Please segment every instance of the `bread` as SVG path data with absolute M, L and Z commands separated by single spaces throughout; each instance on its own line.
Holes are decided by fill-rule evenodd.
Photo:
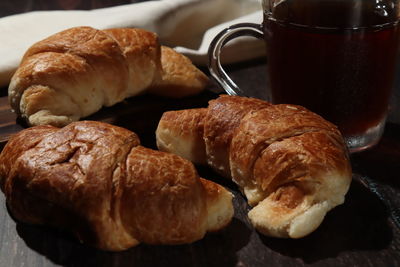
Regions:
M 196 94 L 202 91 L 208 83 L 208 77 L 193 65 L 190 59 L 169 47 L 161 46 L 161 62 L 162 70 L 161 75 L 157 76 L 153 83 L 149 86 L 148 91 L 149 93 L 172 98 L 178 98 Z
M 233 217 L 232 195 L 229 191 L 217 184 L 199 177 L 192 163 L 175 155 L 142 147 L 136 134 L 126 129 L 99 122 L 81 121 L 74 122 L 63 128 L 58 128 L 47 125 L 28 128 L 13 136 L 8 142 L 0 155 L 0 186 L 6 197 L 6 202 L 12 215 L 18 220 L 26 223 L 48 225 L 71 231 L 80 241 L 104 250 L 117 251 L 127 249 L 140 243 L 155 244 L 179 244 L 190 243 L 200 239 L 209 231 L 216 231 L 226 226 Z
M 248 215 L 250 220 L 257 230 L 266 235 L 280 237 L 300 238 L 309 234 L 319 226 L 327 212 L 336 206 L 343 203 L 351 181 L 352 173 L 347 150 L 342 137 L 336 126 L 301 106 L 289 105 L 274 105 L 257 99 L 234 96 L 222 96 L 211 101 L 207 109 L 201 109 L 170 111 L 163 114 L 156 131 L 157 143 L 160 150 L 177 154 L 198 163 L 207 163 L 219 173 L 235 182 L 246 197 L 252 208 Z
M 201 108 L 197 109 L 192 109 L 182 110 L 178 112 L 165 112 L 157 130 L 157 144 L 160 149 L 167 151 L 172 151 L 184 158 L 189 160 L 194 163 L 203 165 L 207 163 L 206 157 L 205 146 L 203 139 L 204 126 L 203 122 L 207 112 L 207 108 Z M 180 127 L 180 129 L 169 127 L 168 123 L 175 124 L 172 126 Z M 178 121 L 184 122 L 179 125 Z M 164 123 L 166 123 L 165 128 Z
M 203 90 L 208 82 L 207 76 L 194 66 L 189 59 L 170 48 L 160 46 L 157 36 L 153 33 L 140 29 L 131 29 L 123 28 L 103 30 L 99 30 L 89 27 L 76 27 L 55 34 L 32 45 L 26 52 L 21 61 L 20 65 L 13 76 L 8 90 L 10 105 L 14 111 L 28 122 L 30 126 L 49 124 L 55 126 L 64 126 L 94 113 L 104 106 L 111 106 L 129 97 L 148 92 L 159 95 L 177 98 L 196 94 Z

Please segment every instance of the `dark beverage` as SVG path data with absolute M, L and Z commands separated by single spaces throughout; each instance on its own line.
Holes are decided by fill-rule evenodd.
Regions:
M 264 19 L 264 30 L 267 41 L 268 66 L 271 98 L 274 103 L 290 103 L 302 105 L 319 114 L 337 125 L 345 136 L 359 135 L 385 121 L 389 98 L 393 85 L 394 75 L 398 45 L 399 28 L 395 16 L 396 10 L 383 10 L 380 15 L 376 10 L 376 5 L 367 5 L 358 11 L 358 15 L 354 19 L 354 5 L 365 0 L 351 1 L 353 0 L 315 1 L 286 1 L 281 5 L 276 5 L 272 19 L 268 13 Z

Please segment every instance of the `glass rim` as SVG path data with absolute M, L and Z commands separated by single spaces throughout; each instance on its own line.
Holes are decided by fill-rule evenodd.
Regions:
M 400 18 L 397 18 L 397 19 L 393 21 L 380 24 L 371 25 L 365 26 L 347 26 L 343 27 L 339 26 L 340 27 L 326 26 L 310 25 L 297 23 L 284 20 L 277 19 L 272 16 L 272 12 L 264 10 L 265 19 L 267 19 L 278 23 L 284 25 L 288 25 L 300 28 L 308 29 L 327 30 L 379 30 L 385 28 L 393 27 L 400 23 Z

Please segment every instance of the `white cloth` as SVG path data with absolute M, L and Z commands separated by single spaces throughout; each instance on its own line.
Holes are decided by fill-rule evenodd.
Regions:
M 146 29 L 157 33 L 162 44 L 172 47 L 191 58 L 195 64 L 206 64 L 208 47 L 211 41 L 217 33 L 227 26 L 239 22 L 247 22 L 262 23 L 262 8 L 259 0 L 163 0 L 159 1 L 150 1 L 87 11 L 41 11 L 31 12 L 0 18 L 0 86 L 7 85 L 13 73 L 17 67 L 25 51 L 34 43 L 64 29 L 77 26 L 90 26 L 100 29 L 119 27 L 136 27 Z M 227 53 L 224 52 L 224 63 L 230 63 L 253 58 L 263 55 L 264 51 L 262 42 L 253 38 L 239 38 L 237 42 L 233 41 L 227 44 Z

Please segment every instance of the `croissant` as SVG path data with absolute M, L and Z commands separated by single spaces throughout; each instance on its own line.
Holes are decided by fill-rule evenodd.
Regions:
M 160 46 L 156 34 L 140 29 L 133 29 L 123 28 L 103 30 L 99 30 L 89 27 L 76 27 L 55 34 L 31 46 L 24 55 L 19 66 L 11 80 L 8 92 L 11 108 L 31 126 L 48 124 L 60 127 L 88 116 L 94 113 L 104 106 L 111 106 L 122 101 L 126 98 L 146 92 L 169 97 L 182 97 L 196 94 L 203 90 L 208 82 L 207 76 L 194 66 L 189 59 L 170 48 L 164 46 Z
M 192 163 L 175 155 L 143 147 L 135 133 L 126 129 L 104 123 L 91 121 L 74 122 L 63 128 L 46 125 L 27 128 L 11 138 L 0 155 L 0 186 L 6 197 L 6 202 L 12 215 L 18 220 L 26 223 L 48 225 L 71 231 L 80 241 L 104 250 L 117 251 L 127 249 L 140 243 L 155 244 L 177 244 L 190 243 L 202 238 L 206 232 L 219 230 L 229 223 L 233 215 L 232 194 L 222 186 L 199 177 Z
M 352 173 L 347 150 L 341 135 L 336 127 L 316 114 L 300 106 L 283 104 L 274 105 L 258 99 L 225 95 L 209 102 L 208 108 L 203 108 L 164 112 L 156 131 L 157 145 L 160 150 L 174 153 L 192 161 L 197 164 L 207 164 L 224 176 L 233 180 L 244 194 L 252 208 L 248 214 L 250 221 L 259 232 L 268 236 L 298 238 L 308 235 L 320 225 L 326 213 L 334 207 L 343 203 L 351 181 Z

